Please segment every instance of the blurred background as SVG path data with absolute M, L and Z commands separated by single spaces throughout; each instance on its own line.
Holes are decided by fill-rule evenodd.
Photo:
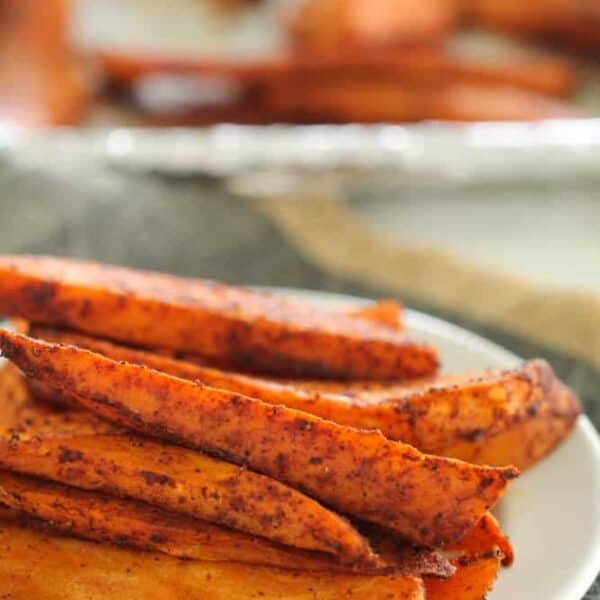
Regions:
M 0 78 L 1 85 L 0 118 L 27 127 L 103 124 L 184 125 L 223 122 L 253 123 L 378 122 L 517 120 L 592 116 L 599 108 L 597 57 L 600 51 L 600 7 L 597 0 L 532 0 L 528 2 L 481 0 L 51 0 L 2 0 L 0 7 Z
M 600 0 L 589 0 L 87 0 L 0 0 L 0 252 L 67 255 L 246 284 L 297 287 L 373 296 L 389 296 L 482 333 L 524 357 L 547 356 L 563 378 L 579 391 L 596 426 L 600 423 L 600 116 Z

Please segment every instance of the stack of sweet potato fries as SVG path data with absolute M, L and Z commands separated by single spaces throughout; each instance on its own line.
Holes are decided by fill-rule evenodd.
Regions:
M 205 600 L 285 599 L 296 600 L 382 599 L 480 600 L 492 586 L 500 568 L 513 560 L 512 546 L 489 511 L 514 477 L 549 453 L 571 430 L 581 409 L 576 398 L 543 361 L 532 361 L 510 371 L 488 371 L 463 375 L 439 375 L 436 349 L 411 339 L 404 330 L 401 305 L 388 301 L 334 310 L 291 299 L 210 282 L 53 257 L 0 256 L 0 313 L 12 317 L 11 328 L 0 329 L 0 349 L 7 360 L 0 374 L 0 572 L 3 599 L 108 599 L 201 598 Z
M 176 124 L 306 122 L 396 122 L 428 120 L 476 121 L 481 120 L 523 120 L 580 116 L 580 110 L 566 99 L 577 87 L 577 70 L 570 57 L 545 53 L 536 58 L 503 57 L 492 61 L 484 56 L 452 52 L 448 43 L 465 28 L 475 27 L 499 30 L 511 35 L 548 41 L 595 56 L 600 48 L 600 13 L 597 0 L 531 0 L 527 2 L 487 0 L 303 0 L 297 9 L 287 11 L 281 26 L 284 43 L 271 54 L 255 58 L 221 59 L 202 56 L 177 57 L 163 51 L 150 52 L 102 47 L 90 52 L 85 62 L 98 77 L 81 78 L 73 52 L 67 43 L 65 12 L 77 3 L 63 0 L 0 0 L 0 116 L 28 125 L 78 123 L 102 81 L 141 116 L 144 123 L 163 125 Z M 196 0 L 212 5 L 219 23 L 219 7 L 234 19 L 237 11 L 252 11 L 259 2 L 239 0 Z M 171 100 L 157 102 L 147 84 L 158 79 Z

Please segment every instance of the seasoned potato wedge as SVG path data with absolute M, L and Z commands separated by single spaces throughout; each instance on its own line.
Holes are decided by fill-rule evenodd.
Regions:
M 403 575 L 358 575 L 311 573 L 232 563 L 185 561 L 160 553 L 148 553 L 58 536 L 24 527 L 7 518 L 0 523 L 0 576 L 3 597 L 9 600 L 26 600 L 37 598 L 48 600 L 152 600 L 200 598 L 206 600 L 338 600 L 345 598 L 368 598 L 372 600 L 425 600 L 421 578 Z
M 304 381 L 283 382 L 228 372 L 121 346 L 80 334 L 37 326 L 32 328 L 32 335 L 47 341 L 70 344 L 91 350 L 115 360 L 144 365 L 178 377 L 243 394 L 273 404 L 280 404 L 310 413 L 338 423 L 364 429 L 379 429 L 386 437 L 413 445 L 423 452 L 459 458 L 474 463 L 501 466 L 513 464 L 521 469 L 529 467 L 549 452 L 569 433 L 581 411 L 581 407 L 574 394 L 558 381 L 549 365 L 541 360 L 530 361 L 516 369 L 505 371 L 490 371 L 460 376 L 441 376 L 427 381 L 399 384 L 310 382 Z
M 50 524 L 62 531 L 93 540 L 119 544 L 140 549 L 160 551 L 173 556 L 198 560 L 266 565 L 291 569 L 315 571 L 360 571 L 361 565 L 343 565 L 329 554 L 305 551 L 273 543 L 261 537 L 251 535 L 176 513 L 166 511 L 146 503 L 79 489 L 6 471 L 0 471 L 0 503 Z M 379 570 L 392 569 L 416 575 L 426 574 L 447 574 L 448 566 L 441 561 L 437 564 L 432 560 L 427 561 L 428 551 L 420 551 L 421 560 L 414 559 L 404 564 L 380 565 Z
M 530 0 L 526 3 L 515 0 L 506 0 L 499 2 L 492 0 L 460 0 L 457 5 L 461 9 L 467 19 L 481 25 L 520 35 L 530 35 L 563 43 L 576 49 L 597 52 L 600 47 L 600 36 L 598 6 L 597 0 L 580 0 L 576 2 L 561 0 Z
M 268 86 L 265 93 L 265 105 L 270 112 L 280 115 L 281 120 L 296 122 L 346 122 L 351 121 L 365 123 L 417 121 L 423 120 L 476 121 L 500 121 L 535 120 L 557 118 L 573 118 L 581 115 L 581 111 L 573 104 L 562 98 L 557 98 L 512 84 L 493 80 L 491 69 L 485 69 L 489 80 L 479 82 L 470 80 L 469 69 L 455 66 L 456 77 L 433 84 L 429 82 L 402 81 L 391 76 L 351 77 L 313 81 L 309 78 L 299 78 L 293 81 L 275 81 Z
M 95 263 L 48 257 L 7 256 L 0 258 L 0 313 L 15 315 L 46 324 L 56 324 L 141 346 L 192 352 L 229 361 L 248 369 L 265 370 L 291 376 L 390 378 L 418 377 L 432 374 L 438 368 L 435 349 L 409 340 L 405 333 L 367 319 L 345 315 L 340 311 L 319 309 L 307 303 L 206 281 L 180 278 L 168 275 L 100 265 Z
M 75 347 L 44 342 L 22 335 L 0 330 L 0 350 L 29 376 L 61 392 L 84 398 L 91 403 L 118 413 L 120 421 L 127 420 L 131 428 L 224 456 L 299 488 L 344 513 L 383 525 L 415 543 L 435 546 L 458 539 L 473 527 L 502 494 L 509 480 L 518 474 L 517 469 L 485 467 L 422 454 L 411 446 L 388 440 L 378 432 L 369 432 L 338 425 L 306 413 L 268 404 L 248 397 L 184 380 L 141 366 L 111 360 L 98 354 Z
M 271 542 L 261 537 L 254 536 L 175 513 L 166 511 L 145 503 L 88 491 L 6 471 L 0 471 L 0 502 L 53 528 L 91 540 L 118 544 L 145 550 L 160 551 L 176 557 L 207 561 L 235 562 L 307 571 L 340 572 L 399 572 L 409 575 L 427 575 L 445 577 L 452 575 L 454 571 L 448 560 L 443 558 L 436 551 L 410 547 L 386 537 L 395 548 L 380 565 L 369 567 L 359 564 L 343 564 L 330 554 L 305 551 Z
M 427 102 L 427 117 L 431 119 L 465 122 L 488 120 L 503 121 L 537 120 L 575 118 L 583 116 L 581 109 L 574 104 L 564 99 L 553 98 L 540 93 L 509 84 L 491 84 L 457 83 L 443 87 L 437 94 L 431 94 Z
M 41 5 L 33 0 L 2 0 L 0 7 L 2 11 L 0 19 L 0 78 L 2 93 L 0 97 L 0 121 L 28 128 L 35 128 L 62 125 L 71 125 L 79 122 L 91 100 L 90 82 L 82 71 L 82 67 L 69 49 L 65 34 L 68 4 L 65 0 L 48 0 Z
M 379 428 L 387 437 L 410 443 L 424 452 L 461 459 L 473 463 L 499 466 L 512 464 L 523 470 L 530 467 L 550 452 L 570 433 L 582 409 L 576 395 L 557 379 L 549 364 L 542 360 L 532 360 L 513 370 L 484 372 L 455 376 L 441 376 L 422 382 L 394 384 L 363 383 L 299 382 L 295 384 L 314 393 L 314 407 L 303 409 L 342 423 L 369 428 Z M 331 394 L 345 397 L 346 406 L 337 408 Z
M 107 422 L 99 419 L 92 413 L 79 410 L 64 411 L 64 400 L 56 404 L 56 395 L 45 394 L 42 401 L 38 401 L 36 394 L 31 394 L 32 382 L 27 380 L 15 365 L 3 360 L 0 369 L 0 435 L 11 435 L 18 432 L 22 429 L 35 430 L 40 433 L 57 431 L 100 432 L 118 431 L 115 427 Z
M 490 553 L 497 550 L 500 552 L 503 566 L 510 566 L 514 560 L 514 551 L 511 543 L 506 534 L 502 531 L 498 522 L 491 513 L 487 513 L 474 528 L 467 533 L 459 542 L 447 546 L 446 550 L 458 552 L 464 556 L 472 557 Z
M 445 579 L 425 577 L 426 594 L 427 600 L 483 600 L 491 589 L 498 575 L 501 565 L 508 566 L 512 563 L 514 556 L 512 545 L 493 516 L 489 512 L 460 542 L 450 545 L 445 549 L 456 557 L 451 560 L 456 569 L 454 574 Z
M 468 82 L 483 84 L 508 84 L 519 88 L 553 96 L 566 96 L 575 89 L 577 81 L 577 74 L 573 64 L 568 60 L 549 56 L 537 58 L 495 60 L 463 57 L 457 58 L 447 57 L 443 67 L 447 77 L 463 83 Z
M 483 600 L 492 588 L 500 570 L 501 562 L 500 555 L 490 553 L 482 556 L 455 560 L 457 569 L 455 575 L 445 580 L 430 578 L 425 579 L 426 595 L 426 600 Z
M 295 547 L 331 553 L 346 561 L 369 567 L 378 566 L 378 562 L 365 539 L 345 520 L 302 494 L 272 479 L 194 451 L 127 436 L 73 433 L 40 435 L 35 429 L 31 435 L 22 433 L 0 442 L 0 465 L 7 469 L 39 476 L 82 488 L 102 491 L 147 502 L 160 507 L 257 535 Z
M 394 329 L 400 330 L 404 328 L 403 311 L 403 306 L 396 301 L 389 299 L 384 299 L 360 306 L 347 309 L 344 312 L 348 315 L 362 318 L 388 326 Z
M 389 52 L 390 46 L 398 45 L 439 42 L 452 27 L 455 18 L 450 4 L 444 0 L 309 0 L 303 3 L 290 20 L 290 29 L 294 43 L 302 52 L 319 53 L 363 48 L 365 52 L 383 45 Z
M 574 426 L 582 408 L 577 398 L 572 391 L 555 377 L 546 363 L 541 361 L 529 363 L 528 373 L 544 393 L 541 396 L 532 391 L 531 399 L 526 408 L 526 414 L 515 419 L 513 423 L 496 431 L 493 435 L 480 438 L 475 434 L 472 440 L 461 440 L 444 448 L 441 452 L 445 455 L 484 464 L 514 464 L 521 469 L 528 468 L 545 456 L 562 440 L 568 436 Z
M 0 361 L 0 428 L 4 428 L 10 426 L 14 423 L 19 420 L 21 414 L 31 402 L 31 401 L 26 381 L 22 374 L 16 366 L 11 363 Z

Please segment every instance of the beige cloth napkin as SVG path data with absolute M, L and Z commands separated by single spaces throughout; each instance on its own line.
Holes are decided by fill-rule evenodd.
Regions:
M 306 258 L 325 270 L 353 281 L 373 286 L 392 294 L 428 304 L 457 315 L 470 318 L 588 362 L 600 367 L 600 294 L 545 287 L 524 278 L 475 266 L 441 249 L 418 247 L 410 243 L 388 239 L 380 235 L 345 203 L 333 194 L 298 195 L 282 198 L 264 198 L 257 202 L 261 211 L 278 227 Z

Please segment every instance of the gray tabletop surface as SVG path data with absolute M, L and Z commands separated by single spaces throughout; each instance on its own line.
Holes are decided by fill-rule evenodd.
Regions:
M 0 161 L 0 253 L 47 253 L 93 259 L 191 276 L 207 277 L 233 283 L 286 286 L 377 296 L 382 291 L 370 287 L 353 284 L 320 270 L 306 261 L 268 220 L 252 206 L 252 202 L 231 196 L 216 182 L 200 178 L 170 179 L 157 176 L 87 171 L 56 174 L 18 170 Z M 545 355 L 564 379 L 578 391 L 595 426 L 600 427 L 600 404 L 595 401 L 600 385 L 600 373 L 587 365 L 566 356 L 549 353 L 526 341 L 462 320 L 461 324 L 503 345 L 523 357 Z M 413 304 L 410 298 L 402 298 L 410 306 L 448 318 L 433 307 Z M 586 596 L 586 600 L 600 600 L 600 585 L 598 581 Z

